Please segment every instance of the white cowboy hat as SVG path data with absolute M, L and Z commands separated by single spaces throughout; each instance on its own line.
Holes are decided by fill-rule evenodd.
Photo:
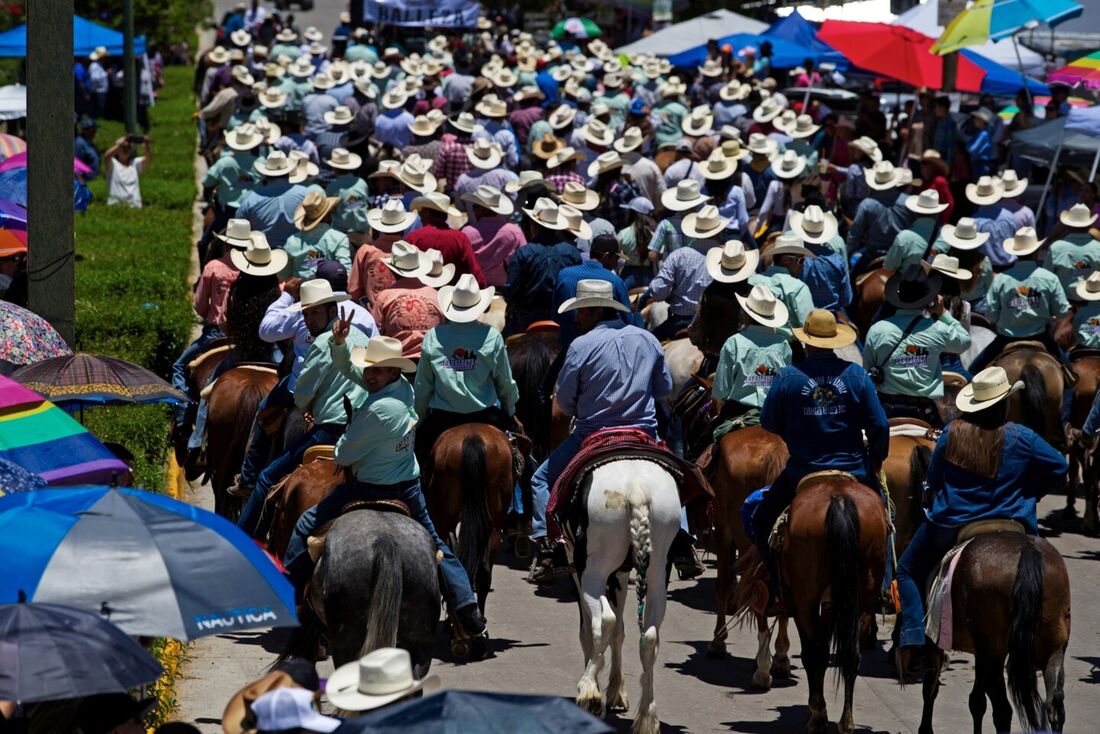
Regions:
M 722 140 L 721 144 L 719 148 L 726 157 L 739 161 L 750 156 L 749 152 L 742 146 L 739 136 L 734 136 Z M 731 126 L 723 126 L 724 130 Z
M 720 216 L 717 207 L 709 204 L 702 207 L 699 211 L 693 212 L 685 216 L 681 224 L 681 229 L 684 234 L 692 238 L 704 240 L 712 238 L 722 232 L 730 224 L 730 219 Z
M 370 65 L 370 76 L 376 80 L 383 80 L 388 78 L 392 74 L 394 70 L 390 65 L 383 61 L 379 60 Z
M 598 279 L 582 279 L 577 282 L 576 295 L 562 303 L 557 313 L 562 314 L 568 311 L 586 308 L 607 308 L 627 312 L 629 308 L 615 299 L 613 293 L 613 287 L 610 281 Z
M 288 68 L 289 73 L 296 78 L 305 79 L 309 79 L 316 69 L 314 65 L 309 62 L 308 58 L 304 56 L 299 56 Z
M 325 112 L 323 116 L 325 123 L 332 125 L 348 125 L 355 119 L 349 107 L 344 105 L 340 105 L 330 111 Z
M 225 231 L 215 234 L 216 237 L 232 247 L 236 248 L 245 249 L 250 245 L 252 232 L 249 220 L 236 218 L 228 219 Z
M 274 275 L 280 272 L 287 265 L 288 255 L 284 250 L 271 248 L 263 232 L 253 231 L 250 235 L 250 241 L 245 249 L 233 249 L 230 253 L 231 262 L 243 273 L 258 276 Z
M 207 58 L 210 63 L 217 65 L 226 64 L 229 60 L 229 53 L 223 46 L 216 46 L 208 53 Z M 96 55 L 101 49 L 106 55 L 106 47 L 99 47 L 89 57 L 92 61 L 96 61 L 104 57 Z
M 714 121 L 714 115 L 708 105 L 701 105 L 693 108 L 688 115 L 681 118 L 681 128 L 685 134 L 695 137 L 705 135 L 711 131 Z
M 264 137 L 261 133 L 257 131 L 254 125 L 250 123 L 244 123 L 231 130 L 227 130 L 224 134 L 226 143 L 231 149 L 239 151 L 246 151 L 254 149 L 264 142 Z
M 984 107 L 980 107 L 970 113 L 972 117 L 982 120 L 987 125 L 991 124 L 994 118 L 993 112 Z
M 966 197 L 970 202 L 980 206 L 983 205 L 989 205 L 995 203 L 1003 198 L 1003 189 L 1000 182 L 997 178 L 989 176 L 981 176 L 976 183 L 967 184 L 966 189 Z
M 318 278 L 301 282 L 298 301 L 286 309 L 291 312 L 299 312 L 312 307 L 342 302 L 350 300 L 350 296 L 345 293 L 334 293 L 331 284 L 328 280 Z
M 863 153 L 874 162 L 878 162 L 882 160 L 882 153 L 876 142 L 867 136 L 861 136 L 848 142 L 848 145 L 855 148 Z
M 867 185 L 872 189 L 878 191 L 883 191 L 895 188 L 902 183 L 902 173 L 889 161 L 881 160 L 875 162 L 873 167 L 864 169 L 864 174 Z
M 287 102 L 289 95 L 276 87 L 268 86 L 257 96 L 261 106 L 266 109 L 278 109 L 283 107 Z
M 514 87 L 519 81 L 518 75 L 511 69 L 506 67 L 497 71 L 493 76 L 489 77 L 491 82 L 500 89 L 508 89 Z
M 948 204 L 940 202 L 939 195 L 937 191 L 933 189 L 927 189 L 916 195 L 911 195 L 906 198 L 905 205 L 909 210 L 919 215 L 932 216 L 937 215 L 948 208 Z
M 462 217 L 461 213 L 452 205 L 449 197 L 445 194 L 435 191 L 431 191 L 416 197 L 410 202 L 410 210 L 414 212 L 418 212 L 424 209 L 430 209 L 451 217 Z
M 1100 300 L 1100 271 L 1093 271 L 1088 277 L 1078 281 L 1075 287 L 1075 291 L 1078 298 L 1088 301 L 1093 301 Z
M 397 368 L 403 372 L 416 372 L 416 363 L 404 357 L 401 342 L 396 338 L 385 336 L 377 336 L 370 339 L 366 347 L 356 347 L 351 350 L 350 360 L 353 365 L 361 369 L 372 367 L 390 367 Z M 336 677 L 335 672 L 326 687 L 326 694 L 335 705 L 342 709 L 350 710 L 341 702 L 334 699 L 329 691 Z M 363 683 L 361 678 L 356 693 L 362 693 Z M 394 698 L 406 695 L 410 691 L 406 690 Z M 338 690 L 348 691 L 342 685 Z M 351 702 L 350 695 L 346 702 Z M 384 690 L 380 687 L 374 690 Z M 383 705 L 377 703 L 373 706 Z
M 513 100 L 518 102 L 533 99 L 541 99 L 545 96 L 541 90 L 535 85 L 526 85 L 513 94 Z
M 666 83 L 661 84 L 658 90 L 659 96 L 663 99 L 678 98 L 686 93 L 687 88 L 685 84 L 680 83 L 678 79 L 670 78 Z
M 590 226 L 584 219 L 583 212 L 574 206 L 563 203 L 559 205 L 559 216 L 566 224 L 566 229 L 579 239 L 587 240 L 591 240 L 594 235 Z
M 613 130 L 609 128 L 607 124 L 591 116 L 581 130 L 581 134 L 584 140 L 590 144 L 605 147 L 610 147 L 616 138 Z
M 631 126 L 625 130 L 620 138 L 614 141 L 613 148 L 617 151 L 624 154 L 635 150 L 641 147 L 644 142 L 644 137 L 640 128 L 636 126 Z
M 237 65 L 232 67 L 231 74 L 232 79 L 243 86 L 250 87 L 255 83 L 255 80 L 247 67 L 242 65 Z
M 595 178 L 606 172 L 617 169 L 623 168 L 627 163 L 617 150 L 611 150 L 600 153 L 590 164 L 587 169 L 588 176 Z
M 463 112 L 455 117 L 449 119 L 449 123 L 456 129 L 463 133 L 470 134 L 474 132 L 476 125 L 476 119 L 470 112 Z
M 327 71 L 323 71 L 316 74 L 312 79 L 310 83 L 315 90 L 322 91 L 326 91 L 331 89 L 336 86 L 334 81 Z
M 1003 368 L 998 366 L 992 366 L 976 374 L 971 382 L 962 388 L 956 397 L 956 406 L 960 411 L 969 413 L 976 412 L 993 405 L 1014 393 L 1024 388 L 1023 382 L 1018 380 L 1014 383 L 1009 383 L 1007 374 Z
M 560 83 L 564 82 L 572 76 L 572 70 L 570 66 L 563 64 L 552 67 L 549 71 L 550 76 L 556 81 Z
M 774 139 L 762 133 L 751 133 L 748 140 L 747 148 L 752 154 L 764 156 L 770 159 L 778 153 L 778 142 Z
M 384 94 L 382 100 L 382 106 L 386 109 L 400 109 L 406 104 L 407 98 L 400 87 L 393 87 Z
M 362 164 L 362 159 L 360 155 L 353 153 L 342 147 L 338 147 L 331 150 L 331 157 L 324 162 L 332 169 L 355 171 L 359 169 Z
M 724 180 L 734 174 L 737 168 L 737 159 L 732 157 L 726 156 L 722 148 L 715 148 L 704 162 L 700 166 L 701 175 L 708 180 Z
M 929 267 L 934 270 L 954 279 L 964 281 L 969 280 L 973 274 L 970 270 L 959 267 L 959 262 L 958 258 L 944 253 L 937 253 Z
M 838 223 L 834 214 L 824 211 L 819 205 L 809 205 L 803 213 L 792 209 L 789 214 L 789 222 L 790 230 L 804 242 L 816 244 L 821 244 L 831 241 L 838 231 Z
M 788 108 L 783 110 L 779 117 L 773 121 L 773 127 L 782 132 L 789 134 L 789 130 L 795 124 L 797 117 L 797 113 L 793 110 Z
M 487 118 L 502 118 L 507 116 L 507 106 L 505 102 L 493 94 L 488 94 L 482 98 L 480 102 L 475 107 L 475 111 Z
M 711 198 L 701 194 L 699 182 L 693 179 L 682 179 L 676 186 L 663 192 L 661 196 L 661 202 L 665 209 L 678 212 L 689 211 L 706 203 Z
M 420 250 L 413 245 L 403 240 L 398 240 L 392 245 L 390 255 L 381 260 L 397 276 L 417 278 L 430 270 L 431 265 Z
M 747 315 L 760 324 L 767 327 L 778 328 L 786 325 L 790 314 L 785 304 L 777 299 L 771 289 L 763 285 L 754 285 L 750 291 L 747 297 L 735 294 L 736 299 Z
M 280 128 L 265 117 L 259 117 L 252 123 L 257 131 L 262 135 L 266 144 L 273 145 L 282 137 L 282 132 Z
M 427 262 L 429 267 L 428 271 L 416 277 L 423 284 L 433 288 L 438 288 L 448 285 L 454 277 L 456 266 L 452 263 L 444 263 L 442 253 L 435 249 L 429 249 L 424 254 L 424 258 Z
M 560 130 L 570 126 L 573 122 L 576 115 L 576 110 L 573 106 L 563 104 L 557 107 L 547 120 L 553 130 Z
M 254 164 L 255 169 L 264 176 L 273 177 L 289 176 L 294 171 L 294 166 L 286 154 L 279 150 L 272 150 L 265 159 L 259 159 Z
M 772 246 L 763 253 L 773 258 L 783 255 L 792 255 L 800 257 L 813 257 L 814 253 L 804 246 L 801 237 L 792 231 L 785 231 L 775 238 Z
M 621 89 L 624 83 L 622 72 L 618 71 L 613 71 L 607 70 L 607 65 L 605 62 L 605 73 L 601 80 L 605 89 L 612 90 L 616 90 Z
M 462 274 L 455 286 L 445 286 L 439 289 L 438 296 L 439 307 L 444 316 L 450 321 L 460 323 L 467 323 L 475 321 L 486 312 L 491 304 L 496 289 L 492 286 L 482 289 L 478 285 L 473 275 L 469 274 Z
M 367 214 L 367 222 L 373 230 L 383 233 L 396 233 L 405 231 L 416 219 L 416 213 L 406 211 L 401 199 L 391 198 L 385 202 L 381 208 L 370 209 Z
M 755 121 L 762 124 L 772 121 L 781 114 L 785 108 L 785 104 L 783 100 L 775 95 L 762 100 L 760 104 L 753 110 L 752 116 Z
M 558 150 L 547 160 L 545 165 L 549 169 L 557 168 L 567 162 L 572 161 L 580 161 L 584 159 L 584 155 L 571 146 L 566 145 Z
M 592 211 L 598 207 L 600 199 L 599 194 L 576 181 L 567 181 L 560 196 L 561 203 L 570 205 L 581 211 Z
M 323 32 L 314 26 L 308 26 L 303 32 L 303 38 L 311 43 L 320 42 L 324 38 Z
M 510 216 L 514 211 L 514 204 L 510 198 L 494 187 L 486 185 L 479 185 L 474 191 L 461 196 L 461 200 L 481 206 L 497 214 L 504 216 Z
M 530 187 L 536 186 L 547 190 L 548 191 L 553 191 L 553 187 L 543 176 L 541 172 L 532 170 L 524 170 L 519 172 L 518 180 L 510 181 L 504 185 L 504 191 L 510 194 L 516 194 L 521 190 Z
M 1097 221 L 1097 215 L 1085 203 L 1077 203 L 1070 208 L 1061 212 L 1059 218 L 1061 223 L 1069 227 L 1078 228 L 1082 228 L 1089 227 Z
M 1002 187 L 1004 198 L 1015 198 L 1021 196 L 1026 190 L 1028 186 L 1028 178 L 1019 178 L 1017 172 L 1012 169 L 1007 169 L 1002 172 L 998 178 Z
M 773 173 L 780 179 L 788 180 L 798 178 L 806 170 L 807 160 L 805 156 L 798 154 L 794 149 L 789 149 L 784 151 L 782 155 L 775 158 L 771 161 L 770 166 Z
M 281 43 L 291 43 L 297 40 L 298 37 L 295 31 L 288 27 L 283 29 L 275 36 L 275 40 Z
M 721 87 L 718 91 L 718 95 L 721 100 L 729 102 L 740 101 L 746 99 L 752 91 L 751 85 L 743 84 L 737 80 L 732 80 Z
M 796 139 L 808 138 L 813 135 L 820 129 L 820 125 L 816 124 L 811 116 L 806 114 L 801 114 L 796 117 L 793 125 L 787 128 L 787 134 Z
M 250 731 L 303 731 L 327 734 L 335 731 L 342 723 L 341 719 L 323 715 L 316 709 L 312 691 L 295 687 L 283 687 L 267 691 L 255 698 L 248 707 L 255 718 L 255 727 Z
M 293 184 L 302 183 L 308 179 L 319 175 L 319 170 L 318 166 L 310 161 L 309 156 L 305 153 L 299 150 L 291 150 L 288 157 L 293 167 L 293 171 L 289 174 L 288 181 Z
M 404 161 L 396 173 L 397 179 L 410 188 L 421 193 L 435 192 L 439 185 L 436 178 L 430 171 L 432 161 L 423 159 L 417 154 L 412 154 Z
M 539 225 L 547 229 L 558 231 L 567 230 L 569 225 L 561 214 L 558 204 L 546 197 L 540 197 L 535 202 L 532 208 L 522 210 L 526 215 Z
M 973 250 L 978 248 L 990 238 L 990 232 L 978 232 L 975 220 L 967 217 L 962 217 L 955 226 L 949 224 L 942 227 L 940 237 L 953 247 L 962 250 Z
M 759 250 L 746 250 L 742 242 L 738 240 L 730 240 L 719 246 L 711 248 L 706 255 L 706 267 L 708 272 L 714 280 L 726 283 L 732 283 L 744 281 L 755 273 L 759 260 Z
M 1030 255 L 1036 251 L 1043 245 L 1045 240 L 1041 240 L 1037 236 L 1036 230 L 1032 227 L 1023 227 L 1016 231 L 1013 237 L 1006 238 L 1002 244 L 1005 251 L 1012 255 L 1019 257 Z
M 699 72 L 702 76 L 711 78 L 720 76 L 724 73 L 724 69 L 720 60 L 712 58 L 707 58 L 702 66 L 697 67 Z
M 491 170 L 499 167 L 503 159 L 503 152 L 500 145 L 486 138 L 479 137 L 469 146 L 465 150 L 467 158 L 471 165 L 478 169 L 485 170 Z

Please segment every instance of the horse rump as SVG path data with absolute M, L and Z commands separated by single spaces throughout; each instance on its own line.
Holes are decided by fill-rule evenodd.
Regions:
M 1007 662 L 1007 676 L 1010 693 L 1022 722 L 1030 732 L 1045 724 L 1042 703 L 1037 689 L 1036 672 L 1039 666 L 1035 650 L 1035 636 L 1042 609 L 1043 597 L 1044 570 L 1042 552 L 1028 539 L 1022 546 L 1012 590 L 1009 623 L 1009 652 Z
M 854 679 L 858 672 L 860 657 L 859 641 L 860 595 L 858 570 L 861 563 L 859 543 L 860 539 L 860 524 L 858 510 L 854 501 L 845 495 L 833 495 L 826 513 L 825 526 L 829 552 L 830 583 L 831 595 L 829 622 L 830 648 L 835 656 L 843 678 L 847 680 Z

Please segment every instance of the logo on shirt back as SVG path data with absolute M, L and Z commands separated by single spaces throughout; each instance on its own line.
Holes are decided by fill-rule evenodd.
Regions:
M 1096 334 L 1100 333 L 1100 318 L 1096 317 L 1092 317 L 1087 320 L 1086 325 L 1086 333 Z
M 472 370 L 476 367 L 477 353 L 473 351 L 462 348 L 458 348 L 453 351 L 452 356 L 444 358 L 444 366 L 455 371 L 468 371 Z
M 895 365 L 901 367 L 919 367 L 927 365 L 929 360 L 929 350 L 914 344 L 910 344 L 905 347 L 903 352 L 892 360 Z
M 1042 293 L 1024 284 L 1020 284 L 1015 290 L 1015 294 L 1009 302 L 1010 307 L 1016 311 L 1022 311 L 1035 308 L 1042 301 Z
M 761 387 L 771 387 L 777 373 L 774 368 L 760 363 L 746 378 L 744 382 L 744 386 Z
M 810 416 L 840 415 L 847 412 L 847 405 L 841 402 L 842 396 L 848 393 L 848 387 L 841 378 L 839 376 L 828 378 L 810 378 L 801 391 L 802 397 L 809 397 L 813 403 L 808 406 L 803 406 L 803 415 Z

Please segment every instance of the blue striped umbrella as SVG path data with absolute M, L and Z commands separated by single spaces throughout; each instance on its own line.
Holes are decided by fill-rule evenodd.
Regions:
M 0 604 L 17 602 L 22 591 L 30 601 L 58 604 L 99 613 L 130 635 L 170 637 L 185 641 L 212 634 L 297 624 L 293 589 L 260 548 L 231 522 L 215 514 L 170 498 L 139 490 L 99 487 L 75 487 L 10 494 L 0 498 L 0 556 L 8 560 L 5 573 L 0 575 Z

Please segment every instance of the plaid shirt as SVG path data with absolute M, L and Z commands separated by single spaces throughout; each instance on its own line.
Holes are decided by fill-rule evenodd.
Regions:
M 446 134 L 435 159 L 434 172 L 436 176 L 445 179 L 448 187 L 452 187 L 461 175 L 472 168 L 466 153 L 466 149 L 470 142 L 470 138 L 459 138 L 451 134 Z
M 546 179 L 555 189 L 558 195 L 562 194 L 567 183 L 573 181 L 585 187 L 587 183 L 587 179 L 574 171 L 559 173 L 547 176 Z

